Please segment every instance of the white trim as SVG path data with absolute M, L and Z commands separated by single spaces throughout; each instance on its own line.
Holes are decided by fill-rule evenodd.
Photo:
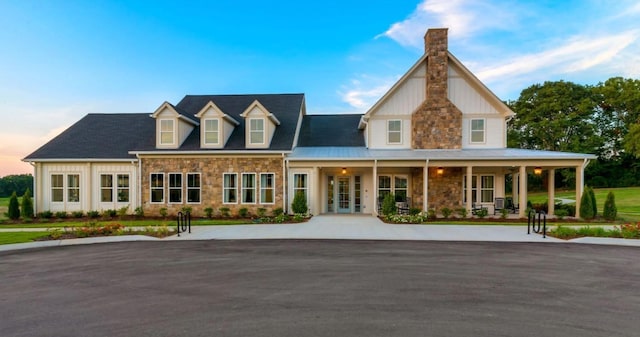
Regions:
M 184 180 L 186 181 L 185 188 L 185 200 L 184 200 L 186 204 L 193 204 L 197 205 L 202 203 L 202 176 L 201 172 L 187 172 L 185 175 L 186 179 Z M 198 175 L 199 177 L 199 185 L 197 188 L 199 195 L 199 201 L 197 202 L 190 202 L 189 199 L 189 193 L 190 189 L 195 191 L 195 187 L 190 188 L 189 185 L 189 175 Z
M 236 172 L 223 172 L 222 191 L 222 204 L 229 205 L 239 204 L 238 185 L 238 173 Z M 226 188 L 225 185 L 225 176 L 228 175 L 234 175 L 235 177 L 235 187 L 232 189 L 235 189 L 236 193 L 235 192 L 236 201 L 234 202 L 226 202 L 225 199 L 225 193 L 227 190 L 231 190 L 231 188 Z
M 240 203 L 243 204 L 257 204 L 258 202 L 257 190 L 258 190 L 257 176 L 256 172 L 242 172 L 241 174 L 240 189 Z M 244 177 L 249 175 L 253 175 L 253 185 L 252 189 L 251 187 L 245 188 L 244 183 Z M 244 191 L 251 191 L 249 190 L 253 190 L 253 202 L 245 202 L 244 199 Z
M 165 204 L 166 199 L 165 182 L 165 173 L 163 172 L 150 172 L 149 175 L 149 203 L 152 204 Z M 154 202 L 153 199 L 153 192 L 154 188 L 152 185 L 153 180 L 152 177 L 154 175 L 162 175 L 162 199 L 163 200 Z M 161 188 L 155 187 L 156 191 L 157 190 Z
M 221 150 L 210 150 L 188 151 L 160 151 L 154 150 L 152 151 L 130 151 L 127 153 L 134 155 L 205 155 L 222 154 L 235 155 L 237 154 L 242 155 L 277 154 L 290 154 L 293 152 L 290 150 L 241 150 L 237 151 Z M 56 162 L 60 160 L 50 160 Z M 88 159 L 86 161 L 94 161 Z M 73 161 L 79 161 L 78 159 Z
M 218 146 L 220 145 L 221 131 L 220 133 L 221 119 L 219 118 L 204 118 L 201 123 L 202 127 L 202 141 L 201 145 L 204 146 Z M 214 144 L 214 142 L 207 142 L 207 134 L 208 132 L 213 133 L 214 131 L 217 135 L 217 140 Z M 207 122 L 209 121 L 214 121 L 216 122 L 216 126 L 215 130 L 213 130 L 207 131 Z
M 275 190 L 276 192 L 276 174 L 272 172 L 262 172 L 258 174 L 259 178 L 259 184 L 260 182 L 258 189 L 259 194 L 259 198 L 258 200 L 260 204 L 267 205 L 271 205 L 275 204 L 276 195 Z M 273 201 L 271 202 L 263 202 L 262 197 L 262 192 L 263 188 L 262 183 L 262 176 L 264 175 L 272 175 L 273 179 L 272 183 L 273 185 L 270 189 L 272 190 L 273 196 Z
M 167 184 L 166 189 L 168 198 L 166 200 L 169 205 L 183 204 L 184 202 L 184 197 L 183 199 L 184 193 L 183 174 L 180 172 L 168 172 L 167 175 Z M 179 188 L 175 187 L 171 188 L 171 176 L 174 175 L 180 176 L 180 186 Z M 171 191 L 173 190 L 179 190 L 180 192 L 180 201 L 178 202 L 172 202 L 171 199 Z
M 176 143 L 176 128 L 177 124 L 175 119 L 171 119 L 163 118 L 158 120 L 158 145 L 161 146 L 168 146 L 175 145 Z M 163 131 L 163 122 L 171 122 L 171 131 L 172 139 L 170 143 L 167 143 L 163 142 L 163 132 L 170 132 L 168 131 Z
M 247 131 L 248 133 L 247 137 L 249 141 L 249 145 L 265 145 L 266 131 L 266 122 L 265 118 L 248 118 L 247 121 L 249 126 Z M 262 138 L 261 142 L 253 142 L 252 135 L 253 132 L 261 132 L 262 134 Z M 253 130 L 252 127 L 253 127 L 252 122 L 254 121 L 261 121 L 262 123 L 262 130 Z
M 476 204 L 489 205 L 493 205 L 495 201 L 496 195 L 496 174 L 491 174 L 477 173 L 471 175 L 472 185 L 471 184 L 472 197 L 471 202 L 473 205 L 473 191 L 474 193 L 473 185 L 474 180 L 476 184 L 475 194 L 476 200 Z M 493 200 L 489 201 L 482 201 L 482 177 L 492 177 L 493 185 L 491 189 L 493 192 Z M 466 192 L 465 193 L 466 178 L 467 174 L 465 173 L 462 178 L 463 179 L 462 186 L 462 197 L 461 201 L 465 204 Z M 489 190 L 488 188 L 484 190 Z

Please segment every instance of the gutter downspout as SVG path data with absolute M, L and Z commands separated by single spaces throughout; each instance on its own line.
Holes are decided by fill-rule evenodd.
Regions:
M 136 174 L 137 176 L 138 194 L 136 199 L 138 204 L 136 208 L 139 207 L 143 210 L 142 203 L 142 193 L 141 168 L 141 160 L 140 155 L 136 153 L 136 157 L 138 160 L 138 169 Z M 135 209 L 134 207 L 134 211 L 135 213 Z
M 288 180 L 287 174 L 288 170 L 288 165 L 289 163 L 287 158 L 286 158 L 284 153 L 282 153 L 283 162 L 282 169 L 282 198 L 284 214 L 288 214 L 288 208 L 287 210 L 288 200 L 286 190 L 286 183 Z

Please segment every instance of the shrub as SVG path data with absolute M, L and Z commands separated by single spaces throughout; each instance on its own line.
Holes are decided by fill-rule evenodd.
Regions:
M 222 217 L 229 217 L 230 215 L 230 209 L 227 207 L 220 207 L 219 210 Z
M 427 219 L 432 220 L 436 219 L 436 209 L 434 208 L 427 210 Z
M 82 211 L 75 211 L 71 213 L 74 218 L 82 218 L 84 214 L 84 212 Z
M 283 208 L 279 207 L 274 209 L 273 209 L 272 213 L 274 217 L 277 217 L 283 214 L 284 212 Z
M 19 207 L 18 198 L 16 192 L 14 191 L 11 196 L 9 202 L 7 217 L 13 220 L 16 220 L 20 218 L 20 211 Z
M 488 209 L 486 208 L 482 208 L 476 212 L 477 217 L 481 219 L 482 219 L 488 215 Z
M 630 239 L 640 239 L 640 222 L 639 222 L 635 224 L 629 224 L 631 223 L 621 225 L 620 228 L 620 233 L 623 238 Z
M 441 209 L 441 213 L 444 219 L 448 219 L 451 215 L 452 214 L 452 210 L 449 208 L 445 207 Z
M 206 217 L 210 219 L 213 217 L 213 208 L 211 207 L 206 207 L 204 210 Z
M 568 213 L 566 209 L 559 209 L 555 211 L 555 213 L 556 217 L 561 220 L 568 215 Z
M 409 215 L 410 215 L 414 216 L 419 214 L 423 211 L 419 208 L 413 207 L 409 209 Z
M 102 214 L 104 218 L 112 218 L 116 216 L 117 215 L 117 211 L 114 209 L 106 209 L 108 210 L 104 210 Z
M 144 216 L 144 212 L 143 208 L 139 206 L 135 208 L 134 212 L 137 217 L 142 217 Z
M 305 217 L 304 214 L 302 214 L 298 213 L 294 215 L 294 221 L 297 222 L 301 222 L 303 221 Z
M 283 213 L 280 213 L 280 214 L 274 217 L 274 222 L 277 223 L 281 223 L 285 222 L 289 220 L 289 216 Z
M 508 215 L 509 211 L 508 209 L 504 208 L 500 210 L 500 218 L 502 219 L 506 219 Z
M 34 215 L 33 201 L 31 197 L 31 193 L 28 187 L 23 195 L 21 205 L 21 214 L 23 218 L 32 218 Z
M 184 206 L 186 207 L 182 207 L 181 210 L 182 213 L 185 214 L 187 213 L 192 214 L 193 210 L 193 208 L 188 206 Z
M 164 218 L 166 218 L 168 214 L 167 208 L 163 207 L 159 209 L 160 216 Z
M 556 215 L 558 210 L 563 210 L 567 211 L 566 216 L 575 216 L 575 204 L 566 204 L 560 203 L 555 205 Z
M 468 210 L 464 207 L 461 207 L 456 209 L 457 214 L 462 218 L 466 218 L 468 214 Z
M 298 191 L 295 195 L 292 204 L 292 211 L 297 214 L 306 214 L 308 209 L 306 197 L 304 192 L 300 191 Z
M 617 208 L 615 204 L 615 198 L 614 193 L 610 191 L 607 195 L 603 211 L 603 217 L 607 220 L 608 220 L 612 221 L 616 219 L 617 215 Z
M 589 187 L 588 186 L 589 198 L 590 200 L 592 205 L 593 211 L 593 215 L 594 219 L 596 217 L 598 213 L 597 209 L 597 205 L 595 195 L 593 188 Z
M 596 216 L 595 215 L 592 202 L 591 197 L 589 193 L 589 188 L 587 187 L 583 193 L 581 199 L 580 212 L 580 216 L 584 219 L 592 219 Z
M 55 213 L 55 217 L 61 219 L 67 218 L 68 215 L 67 212 L 63 211 L 59 211 Z
M 248 216 L 248 208 L 244 207 L 243 207 L 239 209 L 238 213 L 239 217 L 243 218 L 247 218 Z
M 394 195 L 391 193 L 385 196 L 383 200 L 382 207 L 382 212 L 384 216 L 390 216 L 397 213 L 397 208 Z
M 98 218 L 100 214 L 98 211 L 88 211 L 87 214 L 88 217 L 91 218 Z
M 262 218 L 266 216 L 266 208 L 257 208 L 257 216 L 261 218 Z
M 38 213 L 38 217 L 40 218 L 49 219 L 53 217 L 53 213 L 51 211 L 47 210 L 48 211 L 45 211 Z
M 121 217 L 126 215 L 128 211 L 129 207 L 129 205 L 119 208 L 117 212 L 118 216 L 122 216 Z

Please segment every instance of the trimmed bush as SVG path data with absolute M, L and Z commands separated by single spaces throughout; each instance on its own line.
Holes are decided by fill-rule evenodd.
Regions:
M 222 217 L 229 217 L 230 215 L 230 208 L 226 207 L 220 207 L 219 210 Z
M 18 220 L 20 217 L 20 210 L 19 206 L 18 199 L 16 192 L 14 191 L 11 196 L 9 202 L 7 217 L 11 219 L 12 220 Z
M 593 217 L 595 218 L 598 214 L 597 205 L 595 195 L 593 188 L 589 187 L 588 186 L 589 196 L 592 205 L 593 211 Z
M 207 218 L 211 219 L 213 216 L 213 209 L 212 207 L 208 207 L 204 209 L 205 214 Z
M 283 208 L 279 207 L 272 210 L 273 217 L 277 217 L 283 214 L 284 212 Z
M 593 219 L 595 216 L 592 200 L 589 192 L 589 188 L 587 187 L 583 193 L 581 199 L 580 212 L 580 216 L 584 219 Z
M 67 218 L 68 215 L 67 212 L 63 211 L 59 211 L 55 213 L 55 217 L 61 219 Z
M 419 208 L 417 208 L 413 207 L 409 209 L 409 215 L 410 215 L 414 216 L 419 214 L 423 211 Z
M 100 214 L 98 211 L 92 210 L 94 211 L 89 211 L 87 212 L 87 216 L 90 218 L 97 218 L 101 215 Z
M 144 212 L 143 208 L 139 206 L 135 208 L 134 212 L 137 217 L 142 217 L 144 216 Z
M 450 217 L 452 213 L 452 210 L 449 208 L 445 207 L 440 210 L 442 211 L 440 211 L 444 219 L 446 219 Z
M 38 213 L 38 217 L 40 218 L 47 219 L 51 219 L 53 217 L 53 213 L 52 212 L 47 210 L 48 211 L 45 211 Z
M 308 209 L 306 197 L 304 192 L 300 191 L 298 191 L 294 197 L 292 204 L 292 211 L 296 214 L 306 214 Z
M 257 208 L 257 216 L 261 218 L 265 217 L 266 215 L 266 210 L 267 212 L 266 208 Z
M 384 216 L 390 216 L 397 213 L 397 209 L 394 195 L 391 193 L 385 196 L 383 200 L 382 207 L 382 212 Z
M 82 211 L 76 211 L 72 212 L 72 217 L 77 218 L 82 218 L 84 214 L 84 212 Z
M 29 189 L 27 188 L 22 198 L 21 207 L 21 214 L 23 218 L 32 218 L 34 215 L 33 201 L 31 197 L 31 193 Z
M 616 219 L 617 215 L 617 208 L 615 204 L 615 198 L 614 193 L 610 191 L 607 195 L 603 211 L 603 217 L 607 220 L 608 220 L 612 221 Z
M 247 218 L 249 213 L 248 214 L 248 209 L 249 208 L 243 207 L 239 209 L 238 213 L 239 217 L 243 218 Z
M 468 210 L 464 207 L 461 207 L 456 209 L 457 214 L 462 218 L 466 218 L 468 214 Z
M 159 209 L 160 216 L 164 218 L 166 218 L 168 214 L 168 212 L 167 208 L 163 207 Z

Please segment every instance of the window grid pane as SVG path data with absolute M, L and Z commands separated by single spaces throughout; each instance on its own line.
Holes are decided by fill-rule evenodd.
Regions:
M 127 174 L 118 174 L 117 177 L 117 194 L 118 202 L 129 202 L 130 197 L 129 196 L 129 175 Z
M 255 181 L 256 175 L 253 173 L 242 173 L 242 203 L 256 203 L 255 196 Z
M 201 188 L 200 175 L 199 173 L 192 173 L 187 175 L 187 203 L 200 203 Z
M 237 203 L 237 196 L 236 198 L 237 190 L 237 174 L 233 173 L 224 173 L 223 176 L 223 203 Z
M 182 203 L 182 174 L 177 174 L 169 174 L 169 203 Z
M 53 174 L 55 175 L 51 175 L 51 185 L 52 201 L 55 202 L 63 202 L 63 194 L 64 196 L 63 189 L 63 175 L 59 174 Z
M 264 120 L 262 119 L 254 119 L 250 120 L 250 142 L 253 144 L 260 144 L 264 143 Z
M 164 174 L 160 173 L 151 174 L 151 181 L 150 185 L 151 189 L 151 203 L 160 203 L 164 202 Z
M 260 192 L 261 190 L 260 199 L 260 203 L 267 204 L 274 204 L 274 190 L 275 188 L 274 184 L 275 176 L 273 173 L 263 173 L 259 176 L 261 177 L 260 186 Z
M 112 202 L 113 200 L 113 176 L 110 174 L 102 174 L 100 179 L 101 181 L 101 202 Z
M 219 133 L 218 128 L 218 120 L 214 119 L 209 119 L 205 120 L 205 143 L 208 144 L 218 144 L 218 137 Z
M 77 174 L 71 174 L 67 176 L 68 180 L 68 188 L 67 201 L 70 202 L 79 202 L 80 200 L 79 194 L 80 188 L 79 175 Z
M 173 120 L 162 120 L 160 121 L 161 125 L 161 132 L 160 130 L 161 138 L 161 144 L 173 144 L 174 132 L 173 124 Z

